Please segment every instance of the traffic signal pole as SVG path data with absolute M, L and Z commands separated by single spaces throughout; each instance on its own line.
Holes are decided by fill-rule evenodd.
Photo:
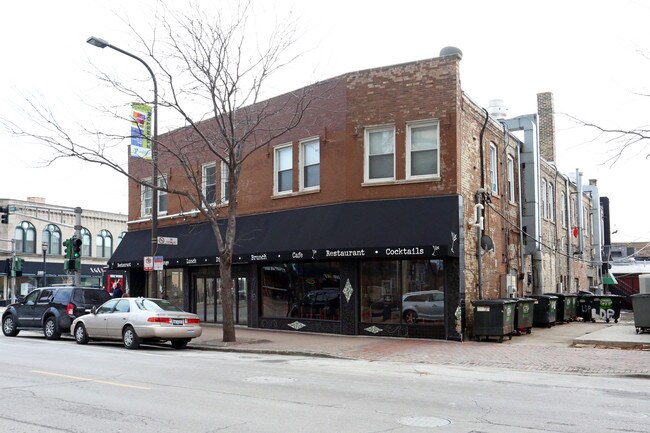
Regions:
M 81 240 L 81 217 L 82 209 L 79 207 L 75 207 L 75 219 L 74 234 L 74 238 Z M 81 266 L 79 263 L 79 269 L 75 269 L 74 276 L 74 286 L 80 286 L 81 282 Z

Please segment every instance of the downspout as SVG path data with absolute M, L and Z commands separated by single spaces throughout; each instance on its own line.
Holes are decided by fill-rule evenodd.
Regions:
M 517 144 L 517 157 L 518 171 L 517 169 L 518 177 L 517 175 L 518 181 L 518 209 L 519 217 L 518 226 L 520 229 L 519 237 L 520 245 L 519 253 L 520 251 L 520 273 L 523 277 L 524 274 L 525 264 L 524 236 L 521 229 L 523 225 L 523 199 L 521 167 L 521 146 Z M 522 281 L 522 297 L 524 290 L 523 278 Z
M 571 218 L 572 218 L 571 211 L 571 199 L 570 182 L 568 177 L 566 177 L 565 180 L 566 197 L 565 197 L 567 213 L 566 217 L 567 219 L 566 229 L 567 233 L 567 258 L 568 280 L 568 289 L 570 293 L 570 288 L 573 283 L 573 275 L 572 271 L 573 259 L 572 237 Z M 576 292 L 580 288 L 576 287 Z
M 480 165 L 481 183 L 476 195 L 477 209 L 477 223 L 476 227 L 477 241 L 477 247 L 478 283 L 478 299 L 482 301 L 483 297 L 482 288 L 483 284 L 482 269 L 482 251 L 481 240 L 483 233 L 484 204 L 483 202 L 485 190 L 484 150 L 483 145 L 483 139 L 489 118 L 489 114 L 487 109 L 483 108 L 485 113 L 485 121 L 481 130 L 479 138 Z

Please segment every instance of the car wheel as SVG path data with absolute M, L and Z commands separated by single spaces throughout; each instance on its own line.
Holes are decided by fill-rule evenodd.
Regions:
M 43 326 L 43 331 L 46 338 L 50 340 L 55 340 L 60 338 L 61 332 L 57 330 L 56 319 L 52 316 L 47 318 Z
M 189 343 L 190 339 L 183 339 L 179 340 L 173 340 L 172 339 L 171 344 L 174 349 L 182 349 L 186 348 L 187 344 Z
M 83 324 L 84 323 L 79 323 L 75 328 L 74 335 L 75 341 L 79 344 L 87 344 L 89 341 L 89 337 Z
M 128 325 L 123 332 L 123 343 L 126 349 L 137 349 L 140 344 L 140 339 L 137 335 L 133 327 Z
M 409 324 L 415 324 L 417 320 L 417 313 L 412 310 L 408 310 L 404 312 L 403 317 L 404 321 Z
M 9 314 L 3 319 L 2 326 L 3 334 L 6 336 L 13 336 L 11 337 L 18 335 L 19 331 L 17 328 L 16 323 L 13 316 Z

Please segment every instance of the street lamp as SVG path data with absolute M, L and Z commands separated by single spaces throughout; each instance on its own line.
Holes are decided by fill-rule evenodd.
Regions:
M 157 252 L 158 198 L 158 157 L 157 134 L 157 107 L 158 103 L 157 98 L 157 82 L 154 73 L 147 63 L 139 57 L 113 45 L 102 39 L 92 36 L 86 42 L 92 45 L 101 48 L 107 47 L 126 55 L 142 63 L 148 70 L 152 78 L 154 86 L 153 127 L 153 138 L 151 144 L 151 153 L 153 170 L 152 179 L 152 212 L 151 235 L 151 257 L 155 256 Z M 154 270 L 151 275 L 151 285 L 154 292 L 151 296 L 158 297 L 158 271 Z
M 46 280 L 46 256 L 48 249 L 49 245 L 48 241 L 44 241 L 42 242 L 43 260 L 43 287 L 47 287 Z

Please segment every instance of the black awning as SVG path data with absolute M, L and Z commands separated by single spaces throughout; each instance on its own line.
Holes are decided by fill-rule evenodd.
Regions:
M 459 241 L 460 196 L 435 197 L 343 203 L 238 217 L 234 262 L 269 261 L 294 259 L 318 260 L 348 257 L 427 257 L 458 256 Z M 158 235 L 164 237 L 174 237 L 178 239 L 178 245 L 159 245 L 158 255 L 163 256 L 167 266 L 216 263 L 218 255 L 215 238 L 209 223 L 201 223 L 159 228 Z M 134 232 L 128 232 L 109 261 L 111 269 L 142 267 L 143 258 L 150 255 L 150 230 Z

